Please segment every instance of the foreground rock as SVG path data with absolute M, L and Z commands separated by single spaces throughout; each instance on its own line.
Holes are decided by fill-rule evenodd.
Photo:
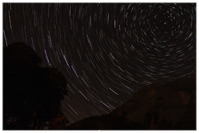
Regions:
M 124 130 L 137 129 L 145 130 L 149 129 L 156 130 L 154 129 L 167 130 L 182 130 L 180 129 L 196 130 L 196 76 L 191 76 L 193 77 L 184 78 L 176 80 L 175 81 L 163 84 L 157 82 L 147 86 L 141 89 L 137 92 L 133 94 L 132 98 L 128 101 L 108 114 L 107 115 L 97 116 L 87 118 L 68 126 L 66 129 L 71 129 L 78 130 L 83 129 L 90 130 L 88 129 L 97 130 L 111 130 L 120 129 Z

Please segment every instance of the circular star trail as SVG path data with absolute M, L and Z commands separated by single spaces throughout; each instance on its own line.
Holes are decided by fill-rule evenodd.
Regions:
M 67 80 L 67 86 L 68 94 L 62 103 L 63 112 L 71 123 L 78 121 L 86 117 L 108 113 L 115 108 L 119 106 L 130 98 L 132 94 L 144 86 L 156 81 L 165 82 L 196 73 L 196 4 L 187 3 L 187 4 L 174 3 L 158 4 L 152 3 L 148 4 L 142 3 L 128 3 L 124 4 L 108 3 L 85 3 L 81 4 L 75 3 L 50 4 L 46 3 L 42 4 L 29 4 L 3 3 L 3 25 L 4 47 L 14 42 L 24 42 L 36 51 L 43 61 L 42 66 L 55 67 L 63 73 Z

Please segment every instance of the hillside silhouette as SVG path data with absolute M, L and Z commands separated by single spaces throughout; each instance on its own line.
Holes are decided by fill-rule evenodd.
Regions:
M 118 130 L 116 129 L 125 130 L 185 130 L 196 130 L 196 75 L 187 77 L 181 78 L 171 82 L 166 83 L 162 83 L 156 82 L 150 85 L 144 87 L 137 92 L 133 94 L 132 98 L 108 114 L 86 118 L 71 125 L 67 126 L 66 130 Z

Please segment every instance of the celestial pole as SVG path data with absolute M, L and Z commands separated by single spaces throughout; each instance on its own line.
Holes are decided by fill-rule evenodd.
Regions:
M 3 38 L 4 46 L 14 42 L 24 42 L 36 51 L 43 61 L 42 65 L 46 67 L 56 67 L 66 77 L 68 94 L 62 102 L 62 108 L 64 113 L 71 123 L 75 122 L 89 116 L 105 114 L 119 106 L 124 102 L 130 99 L 132 95 L 142 87 L 156 81 L 165 82 L 194 74 L 196 71 L 196 4 L 190 3 L 3 3 Z

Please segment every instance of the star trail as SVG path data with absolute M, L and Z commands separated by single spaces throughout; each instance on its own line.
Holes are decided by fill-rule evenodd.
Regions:
M 37 52 L 43 61 L 42 66 L 55 67 L 66 77 L 68 94 L 62 102 L 62 110 L 71 123 L 73 123 L 84 118 L 95 115 L 99 115 L 107 113 L 119 106 L 124 102 L 131 98 L 132 94 L 139 90 L 143 86 L 150 84 L 156 81 L 165 82 L 193 74 L 196 72 L 196 4 L 192 3 L 3 3 L 3 36 L 4 46 L 8 46 L 12 42 L 24 42 Z

